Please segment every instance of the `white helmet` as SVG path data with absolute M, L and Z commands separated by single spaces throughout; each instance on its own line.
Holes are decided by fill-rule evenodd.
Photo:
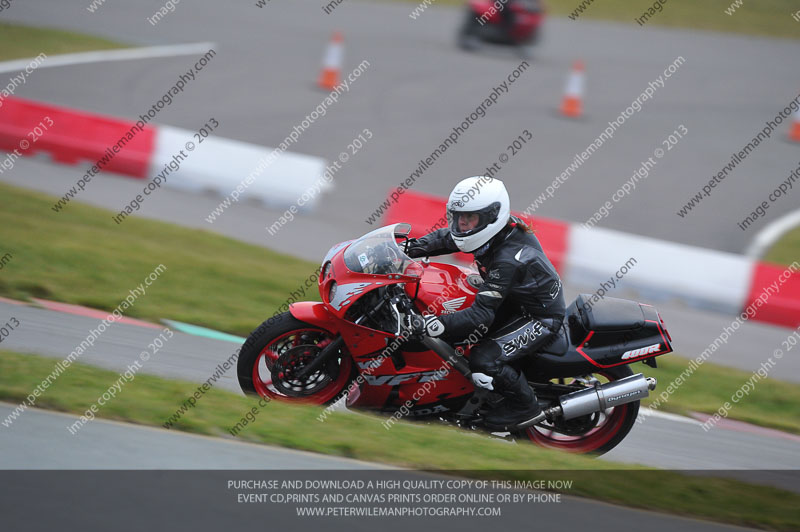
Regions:
M 446 206 L 450 232 L 458 248 L 464 252 L 473 252 L 485 244 L 505 227 L 510 217 L 510 202 L 508 193 L 502 181 L 487 176 L 475 176 L 464 179 L 457 184 L 450 195 Z

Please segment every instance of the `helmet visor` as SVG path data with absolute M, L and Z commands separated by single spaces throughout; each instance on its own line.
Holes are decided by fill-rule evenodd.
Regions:
M 464 237 L 475 234 L 486 228 L 489 224 L 494 223 L 497 219 L 501 206 L 500 202 L 495 202 L 488 206 L 479 210 L 466 211 L 462 210 L 457 210 L 452 206 L 447 207 L 447 217 L 450 231 L 453 236 L 460 237 Z

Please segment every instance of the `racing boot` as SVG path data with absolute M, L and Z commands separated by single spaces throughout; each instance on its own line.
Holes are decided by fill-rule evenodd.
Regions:
M 492 428 L 500 430 L 515 430 L 524 424 L 525 428 L 545 419 L 545 415 L 541 409 L 534 392 L 529 385 L 525 377 L 508 366 L 504 366 L 495 381 L 504 384 L 499 392 L 505 397 L 500 405 L 485 416 L 486 425 Z

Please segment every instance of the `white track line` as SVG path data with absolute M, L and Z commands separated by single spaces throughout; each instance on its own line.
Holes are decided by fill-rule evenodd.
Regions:
M 141 59 L 187 55 L 205 52 L 217 45 L 211 41 L 195 43 L 134 48 L 113 50 L 96 51 L 48 56 L 36 69 L 100 62 Z M 0 73 L 21 71 L 25 69 L 36 58 L 25 58 L 0 63 Z
M 800 209 L 789 213 L 774 221 L 759 232 L 745 251 L 745 255 L 755 258 L 761 258 L 766 252 L 782 235 L 796 226 L 800 225 Z
M 693 425 L 704 425 L 701 422 L 692 418 L 672 413 L 664 412 L 643 406 L 640 411 L 640 415 L 643 415 L 645 419 L 648 417 L 655 417 Z
M 760 259 L 775 242 L 785 233 L 794 227 L 800 225 L 800 209 L 796 210 L 784 215 L 768 225 L 757 234 L 744 253 L 749 257 Z

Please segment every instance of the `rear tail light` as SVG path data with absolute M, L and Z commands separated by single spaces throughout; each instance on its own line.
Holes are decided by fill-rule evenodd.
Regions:
M 661 313 L 657 313 L 659 320 L 664 331 L 669 341 L 672 342 L 672 339 L 670 334 L 660 314 Z

